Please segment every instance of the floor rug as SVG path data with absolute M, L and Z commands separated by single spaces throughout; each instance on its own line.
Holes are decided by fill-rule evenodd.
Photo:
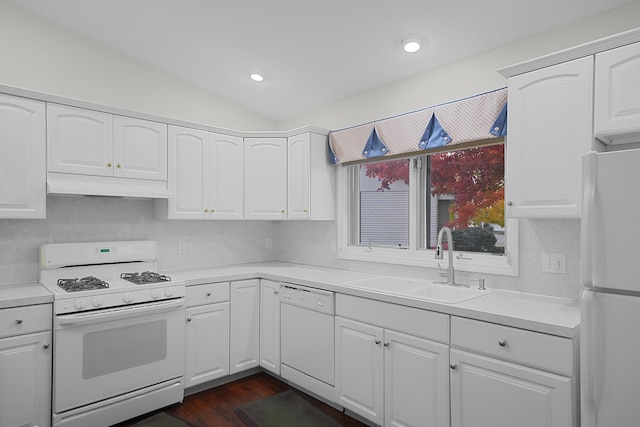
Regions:
M 290 390 L 285 392 L 255 401 L 235 409 L 234 412 L 248 427 L 295 427 L 299 426 L 310 427 L 341 427 L 340 423 L 330 417 L 294 391 Z
M 159 412 L 141 421 L 135 423 L 130 427 L 189 427 L 188 424 L 163 412 Z

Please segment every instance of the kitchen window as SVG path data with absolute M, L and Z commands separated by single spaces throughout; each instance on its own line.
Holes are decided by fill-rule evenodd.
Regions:
M 338 166 L 338 242 L 339 258 L 431 267 L 438 267 L 434 252 L 438 230 L 443 226 L 449 226 L 453 232 L 455 255 L 454 264 L 457 270 L 509 275 L 517 275 L 517 221 L 504 219 L 504 143 L 495 144 L 394 159 L 350 165 Z

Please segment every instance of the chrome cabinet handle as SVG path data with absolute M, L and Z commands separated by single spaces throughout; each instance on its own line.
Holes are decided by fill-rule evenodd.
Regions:
M 15 321 L 15 323 L 19 325 L 23 323 L 23 319 L 21 318 L 17 318 Z
M 501 339 L 498 341 L 498 345 L 502 347 L 506 347 L 507 343 L 507 341 L 503 339 Z
M 457 364 L 450 364 L 450 369 L 455 370 L 457 369 Z
M 206 295 L 208 297 L 209 297 L 213 294 L 211 292 L 207 292 Z
M 48 343 L 44 343 L 43 345 L 43 349 L 48 349 L 50 346 L 50 344 Z
M 378 345 L 381 343 L 381 340 L 375 340 L 375 344 Z
M 186 321 L 187 320 L 189 322 L 193 321 L 192 320 L 192 318 L 191 317 L 187 317 Z
M 513 201 L 509 200 L 508 202 L 507 200 L 507 206 L 511 206 L 513 205 Z

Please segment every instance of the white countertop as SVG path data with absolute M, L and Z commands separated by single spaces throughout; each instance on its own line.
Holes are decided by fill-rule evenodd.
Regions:
M 178 279 L 184 279 L 187 286 L 215 282 L 262 278 L 277 281 L 283 281 L 368 298 L 469 318 L 570 338 L 577 337 L 579 333 L 580 315 L 579 301 L 507 291 L 495 290 L 484 296 L 453 305 L 421 300 L 399 295 L 350 287 L 347 282 L 379 276 L 361 272 L 277 262 L 231 265 L 217 268 L 164 272 Z
M 38 283 L 19 283 L 21 284 L 0 285 L 0 309 L 5 308 L 30 305 L 49 303 L 53 302 L 53 296 L 51 293 Z

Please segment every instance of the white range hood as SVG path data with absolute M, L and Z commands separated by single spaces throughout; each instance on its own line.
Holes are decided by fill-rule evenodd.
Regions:
M 84 175 L 48 172 L 47 175 L 47 194 L 72 195 L 85 195 L 119 197 L 146 198 L 167 199 L 173 196 L 166 181 L 160 181 Z

